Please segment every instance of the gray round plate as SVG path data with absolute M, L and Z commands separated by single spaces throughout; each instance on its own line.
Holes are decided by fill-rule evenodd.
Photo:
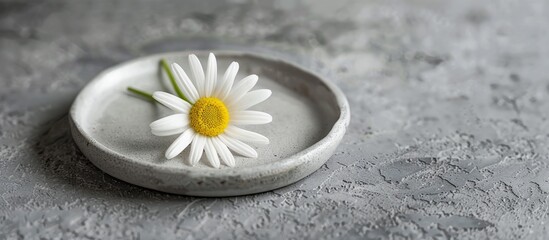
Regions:
M 200 196 L 230 196 L 248 194 L 272 190 L 295 182 L 314 172 L 328 160 L 344 135 L 350 119 L 350 111 L 346 98 L 334 84 L 297 66 L 281 60 L 250 53 L 214 51 L 217 57 L 219 70 L 222 74 L 231 61 L 238 61 L 241 67 L 236 80 L 255 73 L 260 76 L 257 88 L 271 89 L 273 93 L 270 99 L 252 108 L 273 115 L 273 122 L 265 125 L 252 126 L 245 128 L 266 135 L 270 140 L 270 145 L 252 145 L 260 156 L 256 159 L 236 157 L 236 168 L 223 166 L 218 170 L 202 163 L 192 167 L 187 164 L 188 149 L 172 160 L 164 159 L 164 152 L 176 137 L 158 137 L 151 134 L 149 124 L 153 121 L 170 114 L 163 106 L 145 101 L 127 93 L 126 86 L 132 86 L 152 92 L 166 89 L 159 76 L 158 60 L 162 58 L 177 62 L 189 73 L 187 57 L 190 52 L 165 53 L 141 58 L 121 64 L 106 70 L 95 78 L 80 92 L 72 106 L 70 113 L 71 132 L 76 143 L 87 158 L 96 166 L 110 175 L 130 183 L 164 192 Z M 195 52 L 200 59 L 205 65 L 207 52 Z

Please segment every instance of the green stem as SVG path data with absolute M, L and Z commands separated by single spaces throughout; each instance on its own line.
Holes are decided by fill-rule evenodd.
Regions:
M 181 90 L 176 83 L 174 76 L 165 59 L 161 59 L 160 62 L 161 67 L 162 67 L 167 74 L 168 77 L 177 95 L 184 100 L 190 103 L 188 99 L 186 98 Z
M 147 100 L 152 101 L 154 102 L 155 100 L 152 95 L 153 94 L 148 93 L 138 89 L 132 87 L 128 87 L 127 89 L 128 91 L 140 96 L 147 99 Z

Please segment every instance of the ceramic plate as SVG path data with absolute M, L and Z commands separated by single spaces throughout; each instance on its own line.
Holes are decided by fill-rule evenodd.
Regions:
M 257 150 L 260 157 L 253 159 L 236 156 L 236 167 L 232 168 L 222 165 L 220 169 L 211 168 L 203 158 L 194 168 L 188 164 L 188 149 L 174 159 L 166 160 L 163 153 L 177 136 L 158 137 L 151 134 L 149 124 L 153 121 L 170 114 L 169 110 L 159 104 L 151 103 L 127 93 L 126 86 L 133 86 L 150 92 L 168 89 L 159 71 L 158 63 L 161 58 L 178 63 L 189 73 L 187 57 L 190 52 L 165 53 L 141 58 L 118 65 L 103 72 L 90 82 L 78 95 L 70 111 L 71 132 L 75 141 L 85 156 L 96 166 L 110 175 L 130 183 L 148 188 L 171 193 L 200 196 L 230 196 L 248 194 L 272 190 L 295 182 L 314 172 L 328 160 L 343 137 L 350 119 L 350 111 L 346 98 L 338 88 L 328 81 L 297 66 L 281 60 L 250 53 L 215 51 L 219 70 L 222 75 L 230 62 L 237 61 L 241 65 L 236 80 L 255 73 L 260 77 L 255 89 L 264 88 L 271 89 L 274 94 L 266 101 L 251 108 L 273 115 L 273 121 L 269 124 L 245 127 L 246 129 L 261 133 L 270 139 L 270 145 L 250 145 Z M 191 52 L 196 54 L 205 67 L 207 52 Z

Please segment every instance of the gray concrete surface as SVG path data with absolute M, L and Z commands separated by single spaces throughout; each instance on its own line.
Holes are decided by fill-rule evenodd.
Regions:
M 0 10 L 0 239 L 115 239 L 217 239 L 230 238 L 247 239 L 270 238 L 305 239 L 448 238 L 465 239 L 544 239 L 548 237 L 549 144 L 549 2 L 543 0 L 441 1 L 256 1 L 236 0 L 224 3 L 213 1 L 1 1 Z M 332 78 L 347 94 L 353 112 L 350 129 L 336 153 L 319 171 L 294 185 L 257 195 L 227 198 L 197 198 L 159 193 L 121 182 L 101 172 L 87 161 L 75 146 L 68 132 L 67 110 L 78 91 L 98 72 L 112 65 L 139 56 L 171 50 L 226 48 L 231 47 L 274 51 Z

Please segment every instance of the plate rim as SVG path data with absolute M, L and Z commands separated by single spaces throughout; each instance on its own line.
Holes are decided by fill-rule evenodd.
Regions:
M 78 94 L 71 106 L 69 115 L 74 127 L 79 133 L 89 144 L 93 144 L 98 150 L 131 164 L 139 165 L 145 167 L 169 174 L 182 174 L 192 177 L 237 177 L 256 176 L 266 172 L 274 174 L 290 170 L 310 160 L 306 155 L 313 154 L 315 150 L 328 147 L 335 141 L 338 146 L 345 133 L 350 121 L 350 109 L 349 104 L 344 94 L 335 84 L 321 76 L 295 63 L 279 58 L 281 57 L 268 56 L 262 53 L 232 50 L 212 50 L 208 51 L 200 50 L 186 50 L 184 51 L 172 51 L 137 57 L 117 64 L 104 70 L 95 76 L 84 87 Z M 199 55 L 208 54 L 210 51 L 218 56 L 247 56 L 266 60 L 283 64 L 309 74 L 326 86 L 329 91 L 333 93 L 340 114 L 328 133 L 318 141 L 304 149 L 280 160 L 274 162 L 257 165 L 234 168 L 223 168 L 219 169 L 211 168 L 196 168 L 190 167 L 186 169 L 170 167 L 147 162 L 137 161 L 132 158 L 119 153 L 109 148 L 94 138 L 84 129 L 79 121 L 75 120 L 78 113 L 86 110 L 81 110 L 80 106 L 96 85 L 100 84 L 103 77 L 120 68 L 140 61 L 177 56 L 186 55 L 193 53 Z

